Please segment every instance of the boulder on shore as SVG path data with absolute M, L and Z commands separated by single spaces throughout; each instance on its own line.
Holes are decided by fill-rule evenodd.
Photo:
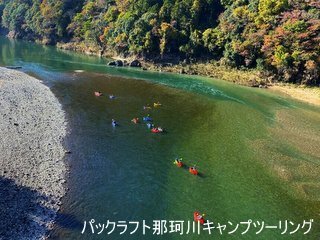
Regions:
M 123 61 L 119 60 L 115 60 L 117 61 L 112 61 L 107 64 L 110 66 L 115 66 L 122 67 L 124 65 Z
M 141 67 L 142 66 L 140 61 L 138 60 L 132 60 L 134 61 L 130 62 L 129 66 L 132 67 Z
M 17 34 L 15 31 L 9 31 L 7 35 L 7 36 L 9 39 L 13 39 L 16 38 Z

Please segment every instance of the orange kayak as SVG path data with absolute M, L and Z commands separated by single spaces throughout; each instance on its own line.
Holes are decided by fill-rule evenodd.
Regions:
M 159 133 L 163 132 L 163 129 L 159 128 L 152 128 L 151 131 L 153 133 Z
M 198 175 L 198 170 L 192 167 L 190 167 L 189 170 L 190 173 L 194 175 Z
M 201 222 L 199 223 L 203 225 L 205 221 L 203 217 L 200 213 L 196 211 L 195 213 L 194 211 L 194 221 L 197 222 Z

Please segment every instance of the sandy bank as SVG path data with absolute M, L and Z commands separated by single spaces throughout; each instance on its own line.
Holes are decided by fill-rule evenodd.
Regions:
M 17 71 L 0 68 L 0 164 L 0 239 L 42 239 L 52 226 L 61 202 L 61 198 L 65 192 L 64 186 L 66 169 L 63 159 L 65 152 L 62 142 L 66 134 L 65 116 L 58 101 L 50 90 L 38 80 L 23 73 Z
M 272 91 L 284 94 L 291 97 L 304 102 L 314 105 L 320 106 L 320 88 L 314 87 L 310 88 L 301 86 L 289 85 L 285 85 L 281 84 L 283 85 L 275 85 L 270 88 L 271 90 Z

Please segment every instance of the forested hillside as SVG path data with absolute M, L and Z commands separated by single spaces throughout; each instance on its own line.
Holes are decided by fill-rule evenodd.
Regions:
M 32 40 L 39 40 L 48 44 L 54 44 L 61 41 L 94 44 L 103 51 L 113 50 L 116 54 L 131 55 L 152 59 L 157 57 L 178 56 L 182 59 L 212 60 L 217 61 L 221 64 L 239 68 L 255 68 L 274 73 L 279 79 L 291 82 L 311 84 L 320 84 L 320 1 L 316 0 L 167 0 L 58 0 L 0 0 L 1 26 L 10 31 L 10 36 Z

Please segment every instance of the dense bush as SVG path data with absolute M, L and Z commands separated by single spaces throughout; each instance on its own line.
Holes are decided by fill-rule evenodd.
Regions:
M 14 32 L 16 37 L 43 40 L 48 43 L 54 43 L 58 41 L 67 41 L 84 42 L 96 45 L 103 50 L 113 49 L 117 54 L 132 55 L 149 58 L 170 56 L 207 60 L 218 60 L 222 64 L 238 67 L 255 68 L 273 73 L 280 79 L 285 81 L 310 84 L 319 84 L 320 60 L 320 2 L 316 0 L 175 0 L 87 0 L 83 1 L 61 0 L 0 0 L 0 10 L 2 27 Z

